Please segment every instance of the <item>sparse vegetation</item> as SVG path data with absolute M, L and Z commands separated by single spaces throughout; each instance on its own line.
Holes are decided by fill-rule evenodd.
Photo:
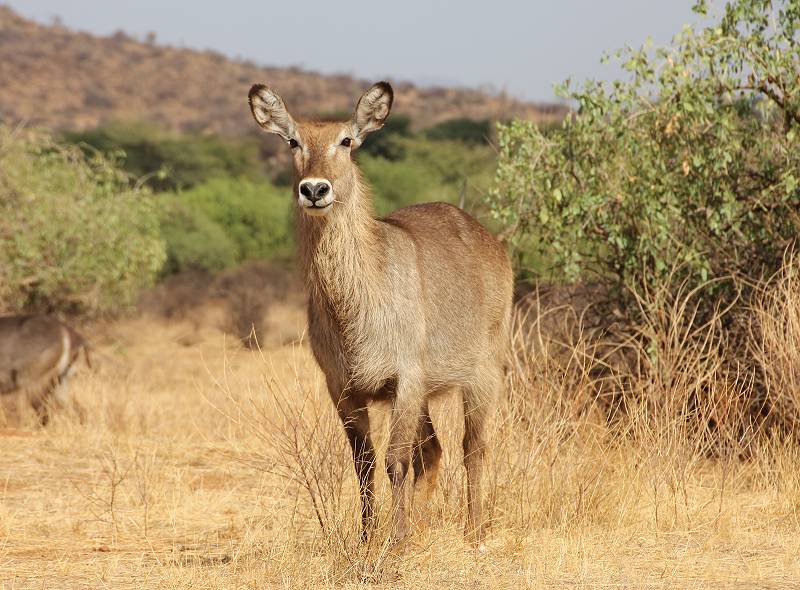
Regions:
M 553 328 L 567 321 L 564 308 L 544 307 L 535 295 L 522 304 L 516 322 L 513 363 L 491 434 L 486 488 L 491 528 L 484 555 L 463 542 L 463 477 L 459 399 L 447 396 L 432 404 L 432 416 L 445 449 L 438 487 L 429 495 L 423 486 L 413 494 L 413 542 L 395 548 L 385 544 L 388 514 L 382 510 L 379 534 L 366 546 L 358 542 L 357 486 L 349 449 L 309 350 L 302 346 L 275 346 L 258 355 L 238 350 L 206 318 L 194 332 L 188 323 L 138 318 L 117 323 L 94 335 L 103 362 L 96 371 L 76 374 L 75 391 L 88 410 L 86 427 L 68 415 L 58 416 L 45 437 L 4 426 L 5 491 L 0 502 L 0 530 L 5 531 L 0 577 L 19 586 L 90 585 L 99 578 L 116 587 L 229 587 L 233 585 L 290 585 L 416 588 L 481 581 L 489 587 L 617 586 L 720 587 L 789 587 L 798 577 L 796 508 L 800 494 L 800 453 L 795 445 L 774 440 L 753 447 L 738 438 L 735 417 L 748 376 L 732 382 L 715 368 L 717 358 L 674 336 L 681 317 L 663 309 L 672 322 L 657 330 L 675 363 L 630 376 L 639 401 L 622 420 L 609 423 L 595 399 L 606 380 L 592 373 L 593 336 L 575 321 L 566 336 Z M 728 448 L 712 457 L 681 416 L 669 410 L 698 391 L 698 383 L 718 393 L 702 410 L 717 412 Z M 775 283 L 757 314 L 773 327 L 798 325 L 797 281 Z M 751 341 L 771 347 L 778 335 L 784 355 L 768 358 L 773 376 L 792 368 L 783 359 L 800 357 L 795 339 L 782 332 Z M 370 410 L 382 465 L 388 416 L 380 404 Z M 383 469 L 377 469 L 377 495 L 386 500 L 390 486 Z M 775 386 L 776 400 L 792 394 L 790 380 Z M 60 555 L 58 568 L 42 567 L 52 550 Z M 301 313 L 291 330 L 303 330 Z M 789 293 L 788 305 L 772 306 Z
M 281 93 L 294 111 L 305 116 L 318 116 L 325 113 L 352 112 L 352 102 L 363 90 L 363 81 L 347 75 L 325 75 L 295 67 L 264 67 L 248 61 L 227 58 L 219 53 L 143 42 L 121 31 L 111 36 L 99 37 L 57 26 L 43 26 L 23 18 L 4 5 L 0 10 L 0 25 L 4 32 L 0 50 L 4 83 L 0 90 L 0 111 L 7 122 L 25 121 L 52 129 L 92 129 L 113 121 L 145 120 L 168 132 L 209 133 L 236 137 L 253 132 L 252 120 L 243 114 L 243 102 L 251 85 L 256 82 L 268 83 Z M 403 100 L 398 110 L 409 117 L 420 129 L 452 118 L 505 119 L 515 116 L 544 121 L 561 120 L 568 109 L 561 105 L 538 105 L 517 100 L 505 94 L 488 94 L 475 89 L 455 88 L 426 89 L 403 83 Z M 58 88 L 70 90 L 64 92 L 52 91 Z
M 261 262 L 251 262 L 221 274 L 214 283 L 215 294 L 223 298 L 226 303 L 228 321 L 224 327 L 230 333 L 238 337 L 244 346 L 252 350 L 258 350 L 269 341 L 267 315 L 273 303 L 286 297 L 290 282 L 290 276 L 286 269 L 279 265 Z

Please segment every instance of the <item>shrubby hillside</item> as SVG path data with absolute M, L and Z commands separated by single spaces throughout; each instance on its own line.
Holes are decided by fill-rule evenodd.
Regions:
M 295 113 L 306 115 L 352 110 L 354 100 L 369 83 L 347 75 L 324 75 L 295 68 L 264 67 L 251 62 L 231 60 L 218 53 L 165 46 L 153 41 L 140 41 L 120 32 L 110 37 L 99 37 L 72 31 L 60 26 L 45 26 L 26 20 L 8 8 L 0 7 L 0 119 L 15 124 L 20 120 L 54 129 L 90 129 L 113 120 L 145 120 L 171 130 L 212 132 L 233 135 L 253 132 L 246 106 L 247 91 L 254 82 L 265 81 L 277 88 Z M 406 83 L 396 84 L 396 112 L 406 114 L 420 127 L 459 117 L 496 120 L 517 117 L 538 121 L 560 119 L 565 113 L 564 107 L 553 105 L 537 105 L 514 100 L 502 94 L 490 95 L 476 90 L 447 88 L 425 89 Z

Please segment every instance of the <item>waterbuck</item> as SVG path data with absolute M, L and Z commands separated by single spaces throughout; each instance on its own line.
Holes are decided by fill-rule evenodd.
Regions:
M 83 410 L 69 395 L 68 380 L 74 369 L 74 364 L 82 350 L 88 365 L 90 363 L 86 341 L 80 334 L 54 317 L 29 315 L 0 316 L 0 394 L 19 392 L 27 395 L 43 426 L 48 424 L 53 407 L 66 407 L 71 400 L 82 419 Z
M 468 488 L 467 538 L 479 544 L 485 529 L 481 514 L 481 479 L 486 419 L 501 384 L 512 301 L 512 269 L 505 249 L 483 226 L 459 208 L 440 202 L 405 207 L 382 219 L 375 219 L 371 197 L 352 155 L 368 134 L 383 127 L 394 101 L 391 85 L 381 81 L 368 89 L 358 101 L 353 118 L 346 122 L 298 121 L 291 116 L 281 98 L 266 85 L 253 85 L 248 96 L 254 120 L 266 131 L 280 135 L 289 145 L 293 160 L 299 256 L 308 290 L 309 337 L 314 355 L 326 378 L 327 386 L 349 439 L 360 484 L 362 538 L 366 538 L 374 521 L 374 452 L 367 407 L 369 400 L 389 400 L 392 404 L 386 466 L 392 488 L 392 529 L 395 540 L 408 535 L 408 519 L 402 488 L 411 465 L 417 478 L 425 476 L 433 485 L 442 451 L 427 408 L 432 396 L 456 388 L 462 390 L 465 427 L 463 446 Z

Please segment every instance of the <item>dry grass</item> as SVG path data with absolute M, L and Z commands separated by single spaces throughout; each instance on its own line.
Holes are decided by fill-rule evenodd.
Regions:
M 261 352 L 246 351 L 209 324 L 145 319 L 130 320 L 95 329 L 96 369 L 79 373 L 73 387 L 89 414 L 86 425 L 65 414 L 44 431 L 29 422 L 9 423 L 0 432 L 0 580 L 5 588 L 189 588 L 334 587 L 439 588 L 444 587 L 787 588 L 800 582 L 800 449 L 788 442 L 764 443 L 743 459 L 737 451 L 712 454 L 681 420 L 658 408 L 673 407 L 703 380 L 713 411 L 745 387 L 720 376 L 712 350 L 702 339 L 681 337 L 680 312 L 654 319 L 670 367 L 644 368 L 635 377 L 639 404 L 629 404 L 626 419 L 609 424 L 593 399 L 598 389 L 587 342 L 578 331 L 570 342 L 559 342 L 542 334 L 543 316 L 534 306 L 516 332 L 517 361 L 492 428 L 486 495 L 491 526 L 486 553 L 478 553 L 462 541 L 464 477 L 461 461 L 461 406 L 455 397 L 438 400 L 431 409 L 444 446 L 444 463 L 437 490 L 416 490 L 413 507 L 414 534 L 409 542 L 392 548 L 380 534 L 363 547 L 357 540 L 356 487 L 348 449 L 307 346 L 275 344 Z M 777 361 L 796 367 L 800 342 L 783 339 L 788 347 Z M 384 518 L 390 489 L 380 469 L 378 492 Z M 385 410 L 375 407 L 380 447 L 385 447 Z M 787 308 L 764 306 L 778 324 Z

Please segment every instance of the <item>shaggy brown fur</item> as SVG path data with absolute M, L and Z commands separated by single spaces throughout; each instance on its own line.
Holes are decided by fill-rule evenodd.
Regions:
M 20 315 L 0 317 L 0 395 L 18 392 L 28 395 L 31 404 L 37 413 L 43 426 L 50 420 L 50 413 L 54 406 L 65 407 L 71 401 L 80 415 L 82 410 L 69 394 L 67 382 L 79 355 L 83 350 L 88 365 L 89 359 L 86 341 L 74 330 L 53 317 Z
M 468 537 L 479 543 L 484 536 L 480 493 L 485 422 L 501 383 L 512 301 L 512 270 L 504 247 L 474 219 L 456 207 L 439 202 L 403 208 L 384 219 L 375 219 L 370 194 L 351 155 L 369 132 L 380 129 L 389 113 L 393 94 L 388 83 L 378 83 L 361 97 L 352 121 L 341 123 L 297 122 L 291 117 L 279 96 L 262 84 L 252 87 L 249 98 L 254 118 L 265 130 L 281 135 L 293 149 L 299 254 L 309 292 L 309 331 L 313 352 L 326 377 L 328 389 L 344 425 L 353 453 L 361 488 L 363 530 L 365 537 L 374 523 L 374 449 L 370 434 L 368 400 L 384 399 L 392 402 L 387 468 L 393 490 L 393 534 L 398 539 L 409 532 L 403 488 L 410 466 L 432 486 L 442 451 L 427 409 L 430 397 L 453 388 L 462 390 L 465 420 L 464 455 L 468 486 Z M 327 184 L 329 189 L 314 201 L 310 187 Z

